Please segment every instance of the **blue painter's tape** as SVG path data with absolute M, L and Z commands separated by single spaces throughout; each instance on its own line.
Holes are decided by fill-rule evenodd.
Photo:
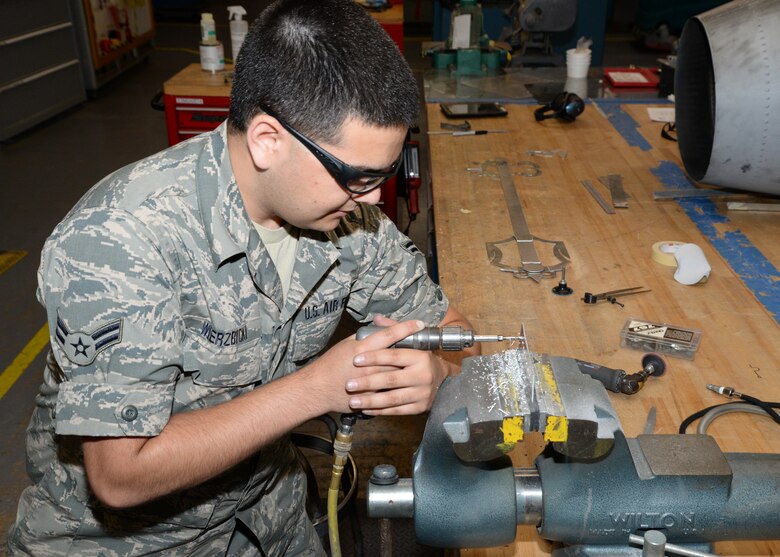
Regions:
M 642 135 L 638 130 L 638 123 L 616 103 L 597 101 L 593 101 L 607 117 L 615 128 L 631 146 L 638 147 L 645 152 L 652 149 L 651 145 Z
M 777 269 L 752 243 L 743 233 L 737 230 L 719 233 L 715 225 L 730 222 L 727 216 L 720 214 L 712 200 L 705 198 L 687 198 L 676 201 L 719 253 L 764 306 L 773 316 L 776 322 L 780 325 L 780 274 Z M 651 171 L 657 176 L 663 185 L 670 189 L 691 189 L 695 187 L 679 166 L 671 161 L 663 161 Z

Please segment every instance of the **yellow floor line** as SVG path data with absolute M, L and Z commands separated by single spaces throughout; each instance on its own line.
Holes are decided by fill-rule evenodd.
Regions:
M 35 335 L 22 350 L 13 361 L 0 375 L 0 400 L 4 396 L 16 381 L 49 342 L 48 325 L 44 325 Z
M 0 274 L 1 274 L 9 269 L 26 255 L 27 251 L 10 251 L 0 250 Z

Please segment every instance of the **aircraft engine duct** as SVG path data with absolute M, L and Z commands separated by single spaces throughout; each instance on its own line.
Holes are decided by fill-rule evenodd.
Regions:
M 780 55 L 780 0 L 736 0 L 689 19 L 686 23 L 680 38 L 675 79 L 676 126 L 680 152 L 687 174 L 696 181 L 731 188 L 780 195 Z

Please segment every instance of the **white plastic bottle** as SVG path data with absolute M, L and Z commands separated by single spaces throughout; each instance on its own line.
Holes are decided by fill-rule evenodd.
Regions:
M 241 6 L 228 6 L 227 9 L 229 13 L 229 23 L 231 36 L 231 40 L 233 63 L 235 64 L 237 60 L 238 54 L 248 30 L 248 22 L 243 19 L 243 16 L 246 16 L 246 10 Z
M 224 58 L 224 49 L 222 43 L 217 40 L 215 22 L 211 13 L 201 13 L 201 30 L 200 59 L 202 70 L 213 73 L 224 70 L 225 65 Z
M 202 13 L 200 22 L 201 36 L 201 43 L 212 44 L 217 42 L 215 22 L 211 13 Z

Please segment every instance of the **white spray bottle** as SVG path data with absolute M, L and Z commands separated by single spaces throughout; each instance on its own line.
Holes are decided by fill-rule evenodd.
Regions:
M 229 13 L 229 24 L 230 28 L 233 62 L 235 64 L 237 60 L 238 54 L 248 30 L 248 22 L 243 19 L 243 16 L 246 16 L 246 10 L 241 6 L 229 6 L 227 9 Z

